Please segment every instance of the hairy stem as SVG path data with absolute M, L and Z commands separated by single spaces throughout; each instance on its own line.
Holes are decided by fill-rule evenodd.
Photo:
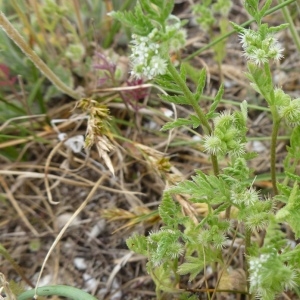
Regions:
M 7 35 L 21 50 L 33 63 L 59 90 L 66 94 L 75 99 L 79 99 L 80 95 L 72 89 L 63 83 L 60 78 L 57 77 L 53 72 L 30 47 L 23 38 L 20 34 L 13 26 L 6 17 L 3 12 L 0 11 L 0 27 L 5 31 Z
M 186 84 L 186 83 L 181 77 L 171 61 L 169 61 L 168 66 L 168 70 L 171 74 L 176 83 L 179 85 L 188 102 L 193 108 L 195 112 L 199 118 L 203 126 L 204 130 L 206 134 L 210 134 L 212 133 L 212 129 L 207 120 L 204 113 L 198 103 L 195 99 L 194 96 Z M 217 176 L 219 173 L 219 167 L 218 163 L 217 156 L 212 154 L 211 157 L 214 173 Z
M 276 178 L 276 148 L 278 132 L 279 131 L 280 119 L 277 108 L 275 103 L 275 96 L 274 89 L 272 89 L 266 99 L 270 107 L 273 122 L 271 138 L 271 148 L 270 159 L 271 167 L 270 165 L 273 190 L 274 194 L 277 195 L 278 193 Z M 272 82 L 272 76 L 269 63 L 265 63 L 267 64 L 264 64 L 264 70 L 268 79 Z
M 249 261 L 248 263 L 249 255 L 249 250 L 251 246 L 251 230 L 248 228 L 246 228 L 245 231 L 245 247 L 246 265 L 246 269 L 247 287 L 247 291 L 249 294 L 249 290 L 250 286 L 249 275 Z M 249 299 L 251 299 L 251 295 L 250 294 L 249 295 Z
M 274 107 L 274 113 L 272 113 L 273 119 L 272 136 L 271 134 L 272 139 L 271 140 L 271 152 L 270 156 L 271 164 L 271 174 L 273 190 L 274 194 L 277 195 L 278 193 L 276 177 L 276 148 L 278 132 L 279 130 L 280 120 L 278 120 L 278 117 L 276 118 L 278 115 L 276 108 Z M 273 112 L 273 109 L 271 109 L 272 110 Z

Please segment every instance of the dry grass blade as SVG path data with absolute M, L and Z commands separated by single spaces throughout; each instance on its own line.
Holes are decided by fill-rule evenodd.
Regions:
M 61 146 L 62 145 L 64 141 L 62 141 L 58 143 L 57 144 L 52 150 L 48 156 L 47 161 L 46 159 L 45 170 L 45 179 L 44 179 L 49 203 L 55 205 L 59 204 L 59 201 L 53 201 L 52 196 L 51 190 L 49 184 L 48 175 L 48 171 L 51 160 L 54 155 Z
M 12 205 L 15 209 L 20 217 L 20 218 L 24 223 L 29 230 L 35 235 L 33 236 L 39 236 L 39 234 L 37 231 L 31 224 L 26 217 L 23 211 L 20 207 L 18 203 L 15 199 L 13 195 L 7 185 L 5 180 L 0 175 L 0 183 L 2 186 L 8 198 Z
M 121 269 L 121 268 L 125 266 L 129 260 L 133 255 L 134 253 L 130 251 L 130 252 L 126 254 L 123 258 L 117 260 L 116 263 L 116 264 L 111 274 L 110 275 L 106 285 L 107 290 L 111 290 L 111 289 L 113 282 L 114 279 L 116 275 Z
M 69 226 L 75 219 L 78 215 L 86 206 L 90 200 L 93 196 L 100 184 L 106 177 L 104 174 L 95 184 L 86 198 L 74 213 L 72 216 L 60 231 L 52 245 L 49 250 L 44 260 L 40 270 L 36 284 L 35 291 L 35 298 L 37 295 L 37 289 L 44 269 L 48 259 L 52 252 L 55 247 Z

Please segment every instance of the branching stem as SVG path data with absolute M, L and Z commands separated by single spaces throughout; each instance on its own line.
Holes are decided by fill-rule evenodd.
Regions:
M 187 83 L 183 80 L 171 61 L 169 61 L 168 66 L 168 70 L 171 74 L 175 81 L 180 87 L 188 102 L 193 108 L 200 120 L 203 126 L 204 130 L 206 134 L 210 134 L 212 133 L 212 129 L 207 120 L 204 113 L 199 105 L 197 101 L 194 97 L 192 93 L 186 84 Z M 212 154 L 211 157 L 214 173 L 217 176 L 219 173 L 219 167 L 218 163 L 217 156 Z

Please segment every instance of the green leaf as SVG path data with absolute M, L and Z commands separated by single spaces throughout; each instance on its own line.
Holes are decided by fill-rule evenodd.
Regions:
M 223 169 L 224 174 L 232 177 L 235 179 L 243 181 L 247 180 L 249 178 L 250 172 L 249 168 L 248 168 L 246 160 L 242 157 L 240 157 L 236 159 L 235 158 L 234 162 L 227 167 Z M 222 173 L 221 176 L 222 178 Z
M 247 102 L 245 99 L 240 105 L 241 112 L 243 116 L 245 123 L 247 122 L 248 114 L 248 107 Z
M 285 196 L 286 201 L 281 200 L 279 200 L 284 202 L 287 203 L 288 201 L 288 196 L 290 195 L 292 188 L 284 184 L 282 184 L 278 182 L 277 185 L 278 189 L 282 195 L 279 196 Z
M 185 96 L 183 95 L 176 95 L 172 96 L 168 95 L 165 95 L 161 94 L 163 95 L 159 95 L 160 98 L 165 101 L 176 104 L 183 105 L 189 105 L 188 101 L 187 101 Z
M 154 28 L 149 18 L 145 17 L 145 16 L 139 3 L 137 3 L 133 12 L 131 11 L 124 12 L 118 11 L 117 12 L 113 11 L 109 13 L 110 16 L 115 19 L 119 21 L 126 26 L 132 29 L 133 33 L 135 33 L 139 35 L 144 36 L 148 35 L 152 30 Z
M 246 73 L 246 77 L 248 78 L 251 83 L 252 87 L 260 94 L 265 98 L 269 105 L 274 105 L 274 103 L 271 103 L 271 96 L 270 96 L 274 89 L 273 85 L 272 84 L 272 78 L 271 78 L 266 74 L 262 68 L 258 68 L 257 65 L 254 64 L 250 62 L 247 63 L 249 73 Z
M 180 69 L 180 76 L 184 82 L 185 80 L 186 82 L 186 76 L 187 72 L 185 66 L 185 64 L 181 64 Z
M 193 123 L 192 124 L 193 129 L 194 129 L 198 128 L 201 124 L 201 121 L 198 116 L 194 115 L 190 115 L 190 118 Z
M 277 89 L 274 91 L 275 101 L 274 99 L 274 104 L 278 106 L 288 106 L 290 104 L 291 100 L 291 99 L 290 95 L 286 94 L 282 89 Z
M 290 140 L 290 147 L 287 147 L 289 154 L 293 159 L 300 160 L 300 126 L 298 126 L 293 129 Z M 289 162 L 291 166 L 291 164 L 293 163 Z
M 192 280 L 203 270 L 204 264 L 204 260 L 198 257 L 195 257 L 190 256 L 186 257 L 186 262 L 179 266 L 177 272 L 179 275 L 183 275 L 190 274 L 189 280 L 191 281 Z
M 168 189 L 169 192 L 173 193 L 186 194 L 191 196 L 191 201 L 195 203 L 201 203 L 218 204 L 225 201 L 229 198 L 228 193 L 228 189 L 227 185 L 225 181 L 213 175 L 209 176 L 205 175 L 201 171 L 197 171 L 198 174 L 196 176 L 192 176 L 192 180 L 186 180 L 180 183 L 175 186 Z
M 243 156 L 245 160 L 251 160 L 257 157 L 258 157 L 258 153 L 256 152 L 247 152 L 247 153 L 243 155 L 245 156 Z
M 234 29 L 236 31 L 240 33 L 244 33 L 246 29 L 233 22 L 230 22 L 230 23 Z
M 174 286 L 172 278 L 174 277 L 174 272 L 171 268 L 167 263 L 154 267 L 153 264 L 148 262 L 146 267 L 149 274 L 151 274 L 153 280 L 154 280 L 156 287 L 156 289 L 171 293 L 174 291 Z
M 271 248 L 279 250 L 284 248 L 286 244 L 285 236 L 281 229 L 279 225 L 275 220 L 271 220 L 266 230 L 266 235 L 264 241 L 264 246 L 267 247 L 271 247 Z
M 273 1 L 274 0 L 267 0 L 261 9 L 259 13 L 260 19 L 264 17 L 265 14 L 270 7 Z
M 206 118 L 209 119 L 213 117 L 214 113 L 222 98 L 224 91 L 224 85 L 222 84 L 219 89 L 217 95 L 216 95 L 212 104 L 210 107 L 209 111 L 206 115 Z
M 163 263 L 168 261 L 168 259 L 173 259 L 180 256 L 183 252 L 182 246 L 179 242 L 179 239 L 182 235 L 179 230 L 172 229 L 166 228 L 168 229 L 162 229 L 157 232 L 153 232 L 148 236 L 148 240 L 149 246 L 151 251 L 149 251 L 151 255 L 150 260 L 156 265 Z
M 202 197 L 204 196 L 211 197 L 213 196 L 213 192 L 214 192 L 211 185 L 209 183 L 206 176 L 205 178 L 204 178 L 198 175 L 192 177 L 193 180 L 196 184 L 197 190 L 194 190 L 192 194 L 194 198 L 195 197 L 198 195 Z M 201 190 L 201 191 L 199 190 L 200 188 Z
M 199 79 L 198 80 L 197 87 L 195 95 L 195 100 L 197 100 L 198 102 L 198 100 L 201 96 L 203 92 L 205 86 L 206 80 L 206 70 L 203 68 L 200 73 Z
M 164 89 L 169 90 L 170 90 L 179 94 L 182 94 L 182 90 L 181 89 L 178 85 L 179 84 L 175 83 L 171 75 L 168 74 L 162 75 L 156 77 L 154 82 Z
M 296 239 L 300 238 L 300 217 L 299 219 L 300 212 L 300 208 L 298 204 L 295 208 L 294 206 L 293 208 L 288 210 L 289 214 L 284 218 L 284 222 L 287 222 L 292 229 L 295 235 L 295 239 Z
M 163 0 L 165 1 L 159 0 L 152 0 L 159 5 L 158 3 L 164 3 L 164 6 L 161 12 L 161 21 L 164 22 L 166 21 L 169 16 L 172 12 L 174 7 L 174 0 Z
M 189 62 L 182 62 L 182 66 L 183 64 L 187 72 L 187 77 L 191 80 L 192 80 L 194 84 L 197 84 L 200 76 L 201 76 L 201 70 L 192 66 L 191 66 Z
M 248 13 L 257 21 L 258 13 L 259 13 L 258 8 L 258 1 L 256 0 L 245 0 L 244 2 L 244 6 Z M 258 21 L 257 23 L 259 23 Z
M 127 247 L 131 250 L 137 253 L 147 256 L 147 239 L 145 236 L 141 235 L 139 235 L 135 233 L 135 234 L 126 240 Z
M 163 193 L 162 202 L 158 207 L 159 214 L 163 222 L 168 226 L 173 226 L 178 224 L 178 217 L 180 213 L 180 208 L 178 204 L 174 202 L 173 198 L 169 192 L 165 192 Z
M 276 33 L 285 29 L 289 27 L 289 24 L 287 23 L 285 24 L 281 24 L 275 27 L 270 27 L 269 30 L 270 33 Z
M 176 128 L 177 127 L 184 126 L 188 126 L 193 125 L 193 121 L 189 119 L 186 119 L 180 118 L 176 120 L 171 122 L 167 122 L 161 129 L 163 131 L 165 131 Z
M 186 180 L 167 190 L 171 192 L 171 193 L 180 194 L 186 194 L 192 196 L 191 201 L 195 202 L 196 203 L 208 203 L 210 199 L 214 197 L 214 192 L 211 188 L 207 183 L 200 186 L 193 181 Z
M 199 189 L 195 182 L 188 180 L 186 180 L 180 183 L 175 186 L 169 188 L 168 191 L 172 192 L 170 193 L 185 194 L 189 194 L 191 195 L 194 191 L 199 192 L 201 192 L 197 190 Z
M 139 2 L 141 6 L 145 13 L 150 15 L 151 17 L 156 16 L 160 13 L 158 12 L 163 8 L 161 7 L 155 7 L 152 3 L 155 1 L 143 0 L 139 0 Z
M 300 182 L 300 176 L 297 175 L 289 172 L 285 172 L 285 173 L 289 178 L 294 180 Z
M 141 4 L 141 5 L 145 11 L 151 18 L 151 19 L 155 20 L 163 26 L 172 12 L 173 10 L 174 4 L 174 0 L 167 0 L 163 1 L 159 0 L 139 0 Z

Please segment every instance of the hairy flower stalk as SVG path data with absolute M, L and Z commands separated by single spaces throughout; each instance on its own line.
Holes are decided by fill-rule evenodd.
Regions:
M 248 11 L 255 18 L 259 25 L 258 30 L 256 31 L 250 29 L 246 29 L 234 24 L 233 25 L 239 33 L 242 46 L 244 51 L 244 55 L 248 61 L 248 68 L 249 72 L 247 75 L 254 89 L 263 96 L 270 106 L 273 122 L 270 159 L 271 163 L 271 173 L 273 189 L 275 195 L 279 194 L 278 193 L 276 175 L 276 149 L 277 139 L 281 118 L 278 112 L 279 105 L 283 100 L 279 97 L 275 98 L 274 86 L 272 80 L 272 76 L 270 68 L 270 62 L 279 62 L 283 57 L 283 49 L 274 34 L 287 26 L 285 24 L 275 27 L 270 27 L 266 24 L 261 24 L 261 21 L 257 5 L 256 6 L 249 0 L 251 3 L 247 7 Z M 269 1 L 266 5 L 270 5 Z

